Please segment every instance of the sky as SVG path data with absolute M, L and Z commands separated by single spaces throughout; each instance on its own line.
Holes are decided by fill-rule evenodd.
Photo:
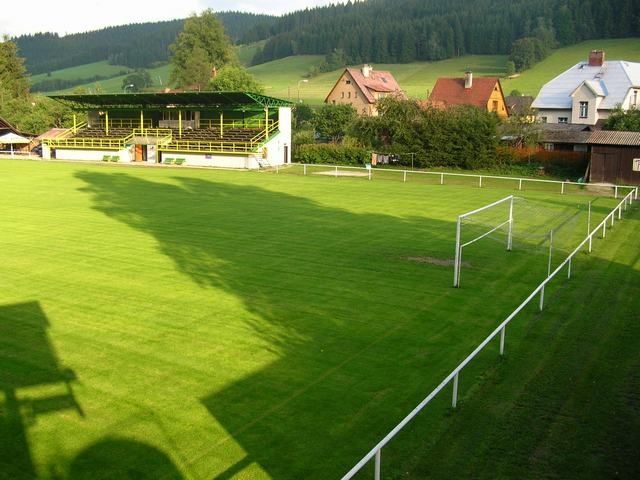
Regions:
M 282 0 L 270 2 L 263 0 L 172 0 L 167 1 L 149 0 L 73 0 L 56 2 L 51 0 L 25 0 L 25 2 L 9 2 L 9 6 L 0 17 L 0 37 L 5 35 L 14 36 L 48 31 L 57 33 L 61 35 L 94 30 L 110 26 L 185 18 L 195 12 L 199 12 L 210 7 L 215 11 L 226 11 L 230 10 L 279 15 L 296 10 L 339 2 L 335 0 Z

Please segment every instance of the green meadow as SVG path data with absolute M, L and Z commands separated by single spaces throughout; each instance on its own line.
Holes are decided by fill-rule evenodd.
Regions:
M 325 168 L 310 169 L 306 177 L 296 168 L 276 173 L 1 160 L 0 284 L 0 479 L 43 479 L 328 479 L 339 478 L 455 367 L 547 275 L 547 231 L 555 229 L 554 265 L 585 235 L 587 201 L 593 201 L 594 223 L 602 219 L 618 201 L 581 190 L 539 190 L 496 181 L 479 188 L 463 178 L 440 185 L 437 179 L 410 174 L 406 183 L 391 175 L 386 178 L 331 177 Z M 560 278 L 547 292 L 547 310 L 528 307 L 507 332 L 507 359 L 500 361 L 494 344 L 461 376 L 461 412 L 451 412 L 447 393 L 384 452 L 385 478 L 422 478 L 449 467 L 467 476 L 459 456 L 446 453 L 445 443 L 455 438 L 462 456 L 469 444 L 480 443 L 474 465 L 506 459 L 516 479 L 531 471 L 518 462 L 526 444 L 511 454 L 510 436 L 492 436 L 482 405 L 502 393 L 491 414 L 515 412 L 504 421 L 518 429 L 520 420 L 551 417 L 580 408 L 582 395 L 615 396 L 605 407 L 627 401 L 612 380 L 588 375 L 588 367 L 606 359 L 616 382 L 627 381 L 628 365 L 639 365 L 633 323 L 637 300 L 639 215 L 635 205 L 603 240 L 595 240 L 593 253 L 579 255 L 571 282 Z M 462 289 L 451 288 L 456 216 L 517 192 L 514 251 L 505 253 L 504 234 L 499 231 L 465 250 Z M 544 398 L 566 399 L 565 410 L 541 410 L 533 386 L 552 389 Z M 622 418 L 598 408 L 587 411 L 614 433 Z M 548 445 L 565 449 L 570 458 L 583 458 L 586 438 L 575 444 L 558 440 Z M 506 214 L 498 211 L 467 226 L 463 239 Z M 533 472 L 570 478 L 584 476 L 550 468 Z M 629 443 L 616 452 L 631 460 L 638 443 Z M 614 368 L 617 352 L 632 354 L 619 371 Z M 542 426 L 532 425 L 523 431 L 540 440 Z M 503 439 L 497 458 L 490 455 L 493 438 Z M 604 452 L 597 460 L 609 468 L 617 465 Z M 594 343 L 582 349 L 581 339 Z
M 591 40 L 556 50 L 546 59 L 512 79 L 505 78 L 507 55 L 472 55 L 434 62 L 415 62 L 408 64 L 374 64 L 375 69 L 392 71 L 401 86 L 411 98 L 426 99 L 439 76 L 461 76 L 469 69 L 479 76 L 499 76 L 506 96 L 514 89 L 526 95 L 535 96 L 543 85 L 579 61 L 586 60 L 590 49 L 602 49 L 606 51 L 606 58 L 613 60 L 621 59 L 640 62 L 640 43 L 637 38 L 623 39 Z M 324 57 L 320 55 L 299 55 L 249 67 L 249 71 L 264 85 L 266 94 L 296 101 L 299 95 L 301 100 L 316 105 L 321 104 L 341 73 L 341 69 L 310 78 L 306 77 L 311 68 L 321 63 Z M 51 74 L 63 78 L 74 78 L 99 74 L 106 68 L 118 70 L 126 67 L 110 66 L 103 62 L 64 70 Z M 122 75 L 110 79 L 82 86 L 94 90 L 98 87 L 104 92 L 113 93 L 122 91 Z M 168 85 L 169 65 L 149 69 L 156 88 Z M 243 64 L 247 64 L 256 52 L 257 44 L 238 47 L 238 54 Z M 40 75 L 33 77 L 34 81 L 44 76 Z

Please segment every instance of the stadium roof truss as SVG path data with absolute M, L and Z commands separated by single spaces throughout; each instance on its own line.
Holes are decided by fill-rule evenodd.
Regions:
M 172 92 L 168 93 L 128 93 L 106 94 L 83 94 L 51 95 L 50 98 L 67 104 L 77 111 L 104 110 L 127 110 L 132 109 L 141 110 L 178 108 L 183 109 L 217 110 L 259 111 L 272 107 L 287 107 L 293 104 L 284 100 L 255 93 L 245 92 Z

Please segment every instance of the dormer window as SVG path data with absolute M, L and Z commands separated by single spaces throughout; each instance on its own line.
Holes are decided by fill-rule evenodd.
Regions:
M 584 101 L 580 101 L 582 102 L 579 102 L 579 117 L 583 119 L 589 118 L 588 117 L 588 102 Z
M 346 80 L 346 84 L 349 85 L 351 84 L 351 80 Z

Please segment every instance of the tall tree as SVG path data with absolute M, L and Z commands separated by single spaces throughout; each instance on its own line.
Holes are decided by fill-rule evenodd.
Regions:
M 173 55 L 171 59 L 171 70 L 170 81 L 178 87 L 202 86 L 206 85 L 214 68 L 219 69 L 228 64 L 237 64 L 237 59 L 229 38 L 225 34 L 222 24 L 211 9 L 207 9 L 199 15 L 195 14 L 187 19 L 184 24 L 184 28 L 170 48 Z
M 0 44 L 0 91 L 3 101 L 9 99 L 26 97 L 29 92 L 29 83 L 23 59 L 18 54 L 18 49 L 16 44 L 5 36 Z

